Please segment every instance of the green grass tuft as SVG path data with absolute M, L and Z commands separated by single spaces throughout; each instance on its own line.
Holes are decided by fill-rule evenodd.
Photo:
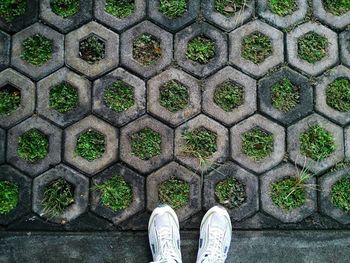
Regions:
M 294 108 L 299 102 L 300 98 L 300 95 L 299 88 L 292 83 L 289 79 L 285 78 L 280 81 L 272 86 L 271 89 L 272 101 L 272 105 L 277 109 L 283 112 L 288 112 Z
M 79 95 L 77 89 L 68 83 L 67 82 L 63 82 L 63 83 L 57 85 L 51 88 L 50 92 L 49 93 L 49 107 L 63 114 L 71 111 L 77 107 L 79 103 Z
M 0 88 L 0 115 L 9 115 L 19 108 L 19 107 L 21 103 L 21 94 L 19 90 L 15 88 L 10 85 L 4 85 L 6 86 Z
M 110 14 L 120 19 L 125 18 L 133 14 L 135 10 L 135 1 L 133 0 L 106 0 L 105 11 Z
M 123 177 L 118 175 L 114 175 L 114 176 L 107 180 L 99 184 L 96 184 L 94 188 L 100 192 L 101 196 L 101 202 L 104 206 L 109 208 L 114 211 L 118 211 L 129 207 L 133 200 L 133 192 L 131 186 L 127 183 Z
M 344 176 L 332 186 L 331 191 L 331 200 L 334 205 L 339 208 L 343 210 L 347 213 L 350 213 L 350 175 L 345 175 L 347 176 Z
M 53 48 L 53 40 L 51 40 L 39 34 L 37 34 L 32 36 L 25 39 L 22 45 L 23 50 L 20 56 L 23 60 L 33 65 L 38 66 L 42 66 L 52 58 Z
M 101 60 L 105 57 L 105 43 L 95 35 L 92 35 L 80 42 L 79 49 L 79 54 L 81 58 L 90 64 L 93 64 Z
M 306 195 L 305 190 L 306 186 L 304 181 L 310 177 L 307 175 L 303 177 L 289 177 L 276 182 L 272 184 L 271 194 L 271 198 L 274 204 L 284 210 L 288 211 L 297 208 L 301 206 L 305 203 L 306 199 Z
M 326 10 L 334 15 L 339 16 L 343 15 L 348 12 L 350 11 L 350 0 L 323 0 L 323 5 Z
M 12 22 L 14 19 L 25 14 L 27 7 L 27 1 L 25 0 L 1 0 L 0 3 L 0 17 L 6 21 L 8 23 Z
M 222 14 L 226 16 L 233 16 L 242 11 L 245 7 L 248 1 L 246 0 L 215 0 L 215 5 L 214 3 L 215 10 Z
M 346 112 L 350 111 L 350 80 L 342 78 L 343 79 L 338 79 L 329 84 L 326 90 L 326 101 L 329 106 L 341 112 Z
M 328 157 L 335 151 L 336 147 L 335 143 L 334 138 L 331 133 L 326 130 L 319 125 L 316 124 L 309 127 L 306 131 L 301 134 L 300 139 L 300 147 L 301 153 L 310 158 L 316 161 L 320 161 Z
M 60 178 L 50 183 L 45 189 L 43 198 L 42 205 L 44 209 L 44 213 L 49 217 L 55 217 L 61 215 L 70 205 L 74 203 L 74 190 L 73 186 L 64 179 Z
M 0 215 L 5 215 L 9 213 L 14 209 L 17 207 L 19 200 L 19 191 L 18 186 L 14 183 L 7 181 L 2 180 L 1 182 L 0 180 Z
M 269 0 L 268 3 L 268 5 L 271 11 L 272 12 L 280 16 L 285 16 L 293 14 L 296 10 L 297 10 L 298 6 L 297 2 L 294 0 Z
M 105 135 L 95 130 L 89 130 L 84 132 L 78 137 L 76 146 L 75 150 L 75 154 L 76 154 L 89 161 L 93 161 L 102 157 L 105 152 Z
M 241 206 L 246 200 L 246 186 L 234 177 L 232 176 L 216 184 L 215 188 L 215 192 L 216 198 L 217 198 L 219 203 L 230 209 L 237 208 Z
M 49 148 L 49 141 L 46 135 L 45 135 L 40 131 L 36 129 L 32 129 L 19 136 L 18 139 L 18 144 L 17 153 L 20 158 L 27 161 L 31 162 L 35 162 L 43 159 L 47 156 Z
M 187 87 L 186 87 L 180 83 L 174 80 L 171 80 L 166 83 L 162 86 L 161 86 L 159 91 L 160 93 L 160 97 L 159 99 L 160 105 L 172 112 L 176 112 L 185 109 L 188 105 L 189 99 L 189 95 Z
M 328 50 L 328 41 L 326 37 L 322 35 L 320 35 L 315 32 L 309 32 L 304 35 L 298 39 L 298 44 L 297 42 L 298 50 L 298 56 L 302 59 L 312 64 L 314 64 L 319 61 L 326 57 Z
M 334 172 L 345 169 L 345 168 L 349 168 L 350 166 L 350 160 L 343 160 L 339 162 L 334 165 L 330 170 L 330 172 Z
M 170 206 L 175 210 L 180 208 L 186 205 L 189 201 L 190 186 L 189 183 L 175 178 L 172 178 L 160 184 L 158 192 L 160 204 L 166 204 Z
M 139 62 L 140 63 L 146 66 L 153 64 L 161 57 L 161 46 L 159 40 L 153 36 L 149 34 L 145 33 L 142 33 L 133 43 L 133 58 Z
M 112 85 L 104 90 L 103 98 L 108 107 L 114 111 L 119 113 L 125 111 L 134 105 L 135 101 L 134 100 L 134 88 L 130 86 L 126 83 L 123 81 L 119 80 L 115 82 Z
M 253 62 L 255 64 L 259 64 L 261 63 L 270 56 L 272 55 L 273 49 L 271 39 L 267 36 L 259 32 L 255 32 L 244 38 L 242 42 L 242 57 Z
M 255 161 L 259 161 L 269 156 L 273 151 L 274 139 L 272 134 L 258 127 L 257 127 L 245 132 L 242 136 L 242 152 L 251 158 Z
M 232 111 L 234 109 L 243 104 L 244 100 L 244 92 L 243 88 L 230 81 L 226 81 L 215 89 L 214 96 L 214 102 L 225 111 L 228 112 Z
M 198 158 L 207 158 L 217 151 L 217 134 L 203 127 L 199 127 L 191 131 L 183 132 L 182 136 L 186 143 L 182 153 Z
M 201 64 L 207 64 L 215 55 L 215 42 L 210 39 L 202 35 L 196 37 L 189 41 L 187 48 L 186 54 L 187 58 L 193 61 L 197 62 Z
M 50 3 L 52 11 L 57 15 L 62 17 L 65 18 L 72 16 L 78 13 L 80 9 L 80 5 L 79 0 L 51 0 Z
M 175 18 L 181 17 L 187 10 L 187 0 L 160 0 L 160 4 L 159 11 L 164 14 L 164 15 L 174 19 Z
M 132 154 L 138 157 L 143 160 L 147 160 L 152 158 L 153 157 L 160 155 L 161 151 L 161 135 L 157 132 L 156 132 L 149 128 L 145 128 L 131 135 L 131 144 Z

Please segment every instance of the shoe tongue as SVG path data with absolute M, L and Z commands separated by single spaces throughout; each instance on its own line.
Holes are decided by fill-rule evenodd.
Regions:
M 171 225 L 169 215 L 165 214 L 161 214 L 163 215 L 158 215 L 156 218 L 155 223 L 158 228 L 163 228 L 163 227 L 167 228 L 171 227 Z
M 227 223 L 225 217 L 221 215 L 217 214 L 213 214 L 211 219 L 210 226 L 213 228 L 221 229 L 219 230 L 225 231 L 225 228 Z

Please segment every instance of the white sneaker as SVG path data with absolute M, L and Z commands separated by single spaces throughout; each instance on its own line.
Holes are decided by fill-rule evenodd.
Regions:
M 162 205 L 154 210 L 150 218 L 148 227 L 149 239 L 150 246 L 154 262 L 152 263 L 182 263 L 180 247 L 180 241 L 179 222 L 177 216 L 175 212 L 171 207 L 166 205 Z
M 205 215 L 203 219 L 201 224 L 200 233 L 199 248 L 197 256 L 197 263 L 224 263 L 227 257 L 231 241 L 232 232 L 232 228 L 231 221 L 229 215 L 225 209 L 218 206 L 213 206 Z

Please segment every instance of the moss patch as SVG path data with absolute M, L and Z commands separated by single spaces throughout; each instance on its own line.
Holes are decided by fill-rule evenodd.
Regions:
M 118 18 L 124 18 L 129 16 L 133 14 L 135 10 L 135 1 L 133 0 L 106 0 L 105 11 L 110 14 Z
M 171 80 L 166 83 L 162 86 L 161 86 L 159 91 L 160 93 L 160 97 L 159 99 L 160 105 L 172 112 L 176 112 L 184 109 L 188 106 L 189 96 L 188 90 L 185 86 L 178 82 L 174 80 Z
M 36 129 L 32 129 L 19 136 L 18 139 L 18 144 L 17 153 L 20 158 L 27 161 L 31 162 L 35 162 L 43 159 L 47 156 L 49 148 L 49 141 L 46 135 L 43 134 L 43 133 Z
M 146 33 L 144 33 L 139 36 L 133 43 L 133 58 L 139 62 L 140 63 L 147 66 L 155 63 L 161 56 L 162 51 L 161 49 L 161 45 L 158 39 L 151 35 Z
M 17 184 L 7 181 L 2 180 L 1 182 L 0 180 L 0 215 L 5 215 L 11 212 L 11 211 L 17 207 L 19 200 L 19 190 Z
M 348 79 L 342 78 L 336 80 L 331 83 L 330 83 L 326 89 L 326 103 L 331 107 L 341 112 L 346 112 L 350 111 L 350 80 Z
M 81 58 L 90 64 L 93 64 L 101 60 L 105 57 L 105 45 L 104 41 L 103 41 L 95 35 L 92 35 L 80 42 L 79 49 L 79 54 Z
M 80 4 L 79 0 L 51 0 L 50 3 L 52 11 L 57 15 L 66 18 L 72 16 L 79 12 L 80 8 Z
M 190 186 L 189 183 L 183 181 L 175 178 L 172 178 L 160 184 L 158 192 L 159 198 L 160 203 L 169 205 L 170 206 L 174 209 L 178 209 L 186 205 L 189 201 Z
M 309 127 L 306 131 L 301 134 L 300 139 L 300 147 L 301 153 L 310 158 L 316 161 L 320 161 L 328 157 L 335 151 L 336 147 L 334 138 L 331 133 L 319 125 L 316 124 Z
M 305 184 L 304 180 L 300 177 L 289 177 L 284 179 L 283 179 L 272 184 L 271 189 L 271 198 L 274 204 L 279 207 L 285 210 L 291 210 L 300 207 L 306 202 Z
M 63 82 L 63 83 L 57 85 L 51 88 L 49 95 L 49 107 L 63 114 L 71 111 L 77 107 L 79 103 L 79 97 L 78 90 L 67 82 Z
M 350 11 L 350 1 L 348 0 L 323 0 L 323 5 L 326 10 L 334 15 L 339 16 L 343 15 L 348 12 Z
M 43 198 L 42 203 L 43 209 L 44 207 L 44 212 L 47 216 L 52 217 L 58 216 L 62 214 L 70 205 L 74 203 L 74 190 L 73 186 L 64 179 L 60 178 L 50 183 L 45 189 Z
M 297 10 L 298 6 L 297 2 L 294 0 L 269 0 L 268 2 L 268 6 L 271 11 L 272 12 L 280 16 L 285 16 L 293 14 L 296 10 Z
M 198 158 L 207 158 L 217 151 L 217 134 L 203 127 L 199 127 L 191 131 L 183 132 L 182 136 L 186 143 L 182 153 Z
M 186 57 L 191 60 L 197 62 L 201 64 L 207 64 L 215 55 L 215 42 L 205 36 L 201 35 L 196 37 L 189 41 L 188 45 L 187 46 Z
M 129 207 L 133 200 L 133 192 L 131 186 L 125 180 L 122 176 L 116 175 L 109 179 L 99 184 L 95 185 L 95 189 L 99 191 L 101 195 L 100 202 L 105 206 L 109 208 L 114 211 L 118 211 Z
M 258 127 L 256 127 L 249 131 L 245 132 L 242 136 L 242 152 L 254 160 L 257 161 L 264 159 L 270 155 L 273 151 L 274 139 L 272 134 Z
M 297 45 L 298 49 L 298 56 L 302 59 L 312 64 L 313 64 L 323 59 L 327 55 L 328 51 L 328 41 L 326 37 L 318 34 L 315 32 L 309 32 L 304 35 L 298 39 Z
M 103 98 L 108 107 L 114 111 L 119 113 L 125 111 L 134 105 L 134 88 L 129 85 L 123 81 L 119 80 L 115 82 L 112 85 L 104 90 Z
M 0 3 L 0 17 L 6 21 L 7 23 L 11 22 L 16 18 L 25 14 L 27 7 L 27 1 L 25 0 L 2 0 Z
M 75 154 L 76 154 L 89 161 L 92 161 L 101 158 L 105 152 L 105 135 L 95 130 L 89 130 L 85 132 L 84 132 L 78 137 L 76 146 L 75 150 Z
M 345 175 L 347 176 L 344 176 L 332 186 L 331 191 L 331 200 L 334 205 L 339 208 L 343 210 L 347 213 L 350 213 L 350 175 Z
M 216 184 L 215 189 L 215 194 L 217 199 L 219 203 L 230 209 L 237 208 L 241 206 L 246 200 L 246 192 L 245 188 L 246 186 L 238 180 L 232 176 L 225 180 L 220 182 Z
M 21 94 L 19 90 L 10 85 L 4 85 L 6 86 L 0 88 L 0 115 L 9 115 L 19 108 L 21 101 Z
M 164 14 L 164 15 L 174 19 L 175 18 L 181 17 L 187 10 L 187 0 L 160 0 L 160 2 L 159 11 Z
M 273 50 L 272 45 L 271 39 L 267 36 L 259 32 L 255 32 L 246 37 L 242 40 L 242 57 L 253 62 L 253 63 L 258 64 L 262 63 L 265 59 L 272 55 Z
M 157 132 L 156 132 L 149 128 L 145 128 L 131 135 L 131 144 L 132 154 L 138 157 L 143 160 L 147 160 L 152 158 L 153 157 L 160 155 L 161 151 L 161 135 Z
M 42 35 L 38 34 L 36 34 L 24 40 L 22 44 L 22 48 L 23 50 L 20 56 L 23 60 L 33 65 L 38 66 L 42 66 L 52 58 L 53 48 L 53 40 L 51 40 Z
M 292 83 L 289 79 L 285 78 L 275 84 L 271 87 L 272 105 L 277 109 L 283 112 L 288 112 L 291 110 L 299 103 L 300 99 L 300 95 L 299 88 Z
M 232 111 L 234 109 L 243 104 L 244 100 L 244 92 L 243 88 L 230 81 L 226 81 L 215 89 L 214 96 L 214 102 L 225 111 L 228 112 Z
M 248 1 L 246 0 L 215 0 L 215 5 L 214 3 L 215 10 L 222 14 L 226 16 L 233 16 L 242 11 L 246 5 Z

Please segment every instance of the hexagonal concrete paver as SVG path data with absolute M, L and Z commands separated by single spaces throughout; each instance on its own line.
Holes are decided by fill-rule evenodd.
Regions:
M 219 30 L 209 24 L 205 23 L 196 23 L 187 27 L 179 32 L 175 36 L 175 53 L 174 55 L 177 62 L 184 70 L 188 71 L 194 75 L 199 77 L 203 77 L 207 76 L 224 65 L 227 61 L 227 38 L 225 34 Z M 215 42 L 215 53 L 214 57 L 209 60 L 208 63 L 204 64 L 194 61 L 188 58 L 186 54 L 187 50 L 188 43 L 193 39 L 199 36 L 203 36 Z
M 52 222 L 60 224 L 65 224 L 81 215 L 81 214 L 85 212 L 88 206 L 89 192 L 89 180 L 84 176 L 71 168 L 61 164 L 47 171 L 34 179 L 33 184 L 33 211 L 39 215 L 39 216 L 43 217 Z M 45 197 L 45 192 L 47 188 L 53 182 L 61 178 L 70 184 L 74 189 L 74 202 L 65 209 L 62 214 L 53 216 L 47 213 L 43 205 L 43 200 Z
M 146 1 L 142 0 L 135 0 L 133 1 L 135 5 L 134 11 L 130 16 L 124 17 L 119 18 L 107 12 L 105 8 L 106 6 L 107 0 L 100 0 L 98 1 L 94 1 L 94 15 L 97 20 L 101 23 L 105 24 L 106 26 L 110 27 L 119 32 L 120 32 L 136 23 L 140 21 L 145 17 L 146 13 Z
M 260 80 L 259 81 L 258 93 L 259 95 L 259 109 L 264 113 L 270 116 L 285 125 L 288 125 L 306 116 L 312 112 L 313 108 L 313 89 L 307 78 L 293 70 L 289 68 L 282 68 L 282 69 L 267 76 Z M 276 108 L 273 104 L 273 94 L 272 87 L 282 81 L 282 83 L 285 79 L 289 80 L 291 84 L 295 86 L 298 92 L 298 103 L 292 108 L 287 111 L 283 111 Z
M 94 82 L 93 93 L 93 112 L 110 122 L 114 125 L 121 126 L 137 118 L 142 115 L 146 112 L 146 89 L 145 82 L 122 68 L 119 68 L 98 79 Z M 133 96 L 134 104 L 127 109 L 120 112 L 115 111 L 109 106 L 107 104 L 104 98 L 105 94 L 105 90 L 113 85 L 116 81 L 122 81 L 133 89 Z
M 344 66 L 340 65 L 332 69 L 321 77 L 315 88 L 316 92 L 316 104 L 315 108 L 318 112 L 322 113 L 332 120 L 342 125 L 347 125 L 350 121 L 350 112 L 342 112 L 330 106 L 327 102 L 327 91 L 329 86 L 333 81 L 341 79 L 346 79 L 350 82 L 350 69 Z
M 339 222 L 343 224 L 350 224 L 350 214 L 334 205 L 332 201 L 332 189 L 334 185 L 341 179 L 345 176 L 348 176 L 350 173 L 350 168 L 346 168 L 335 172 L 330 172 L 324 175 L 320 179 L 320 208 L 321 212 L 331 217 Z
M 330 12 L 327 12 L 327 11 L 324 6 L 324 0 L 313 0 L 313 12 L 316 18 L 317 18 L 322 22 L 330 26 L 331 27 L 338 29 L 342 29 L 348 25 L 350 24 L 350 16 L 348 11 L 344 14 L 339 16 L 335 15 Z M 339 3 L 335 3 L 333 4 L 337 4 Z
M 350 30 L 345 30 L 347 31 L 343 31 L 339 36 L 340 52 L 341 52 L 340 56 L 342 63 L 343 63 L 347 66 L 350 67 Z
M 266 0 L 259 0 L 257 3 L 257 10 L 260 16 L 265 19 L 269 22 L 278 27 L 282 28 L 286 28 L 291 26 L 303 20 L 307 13 L 308 9 L 308 1 L 306 0 L 297 0 L 295 1 L 297 5 L 296 9 L 291 13 L 284 16 L 281 16 L 271 11 L 270 5 L 270 1 Z
M 175 178 L 187 182 L 190 186 L 189 199 L 188 203 L 184 206 L 176 210 L 176 212 L 180 222 L 181 222 L 193 215 L 201 210 L 201 186 L 200 177 L 196 174 L 175 162 L 172 162 L 167 165 L 156 171 L 147 177 L 146 187 L 147 191 L 147 209 L 152 212 L 159 204 L 159 195 L 158 193 L 160 184 L 170 179 Z
M 202 8 L 204 16 L 207 19 L 211 22 L 215 24 L 219 27 L 226 31 L 230 31 L 243 24 L 253 16 L 255 7 L 255 1 L 252 0 L 244 2 L 244 8 L 237 12 L 232 15 L 226 16 L 216 10 L 215 5 L 216 0 L 202 0 Z
M 71 67 L 75 69 L 89 78 L 95 78 L 110 70 L 118 66 L 119 60 L 119 55 L 118 51 L 119 47 L 119 35 L 103 26 L 93 21 L 92 21 L 66 35 L 65 46 L 65 55 L 66 63 Z M 91 63 L 81 58 L 80 53 L 81 55 L 80 48 L 81 42 L 91 36 L 94 36 L 100 39 L 104 44 L 104 54 L 103 58 L 97 61 L 91 62 Z
M 49 76 L 38 82 L 37 87 L 37 98 L 38 96 L 37 109 L 38 113 L 56 123 L 60 126 L 66 126 L 78 121 L 85 115 L 90 111 L 91 105 L 91 83 L 85 78 L 75 73 L 67 68 L 62 68 Z M 63 83 L 67 83 L 77 90 L 79 101 L 78 105 L 74 109 L 70 111 L 65 113 L 61 113 L 54 109 L 50 107 L 50 93 L 52 88 Z
M 227 158 L 228 154 L 228 148 L 229 144 L 228 131 L 224 126 L 203 114 L 201 114 L 187 122 L 176 128 L 175 133 L 175 155 L 177 160 L 185 165 L 186 165 L 197 171 L 205 172 L 217 164 L 223 162 Z M 210 156 L 202 160 L 200 158 L 184 153 L 184 148 L 186 144 L 186 141 L 183 136 L 184 133 L 193 131 L 198 128 L 204 128 L 216 134 L 216 151 Z
M 292 177 L 300 176 L 301 168 L 300 170 L 295 166 L 289 163 L 287 163 L 277 167 L 270 171 L 264 174 L 260 178 L 261 186 L 260 190 L 262 210 L 276 218 L 285 223 L 294 223 L 298 222 L 302 220 L 316 211 L 317 207 L 316 192 L 316 180 L 313 176 L 304 181 L 305 185 L 305 203 L 301 206 L 297 208 L 289 210 L 285 210 L 277 206 L 273 201 L 271 197 L 272 188 L 272 184 L 281 180 Z
M 133 167 L 142 173 L 148 173 L 156 169 L 165 164 L 171 160 L 173 156 L 173 145 L 174 147 L 173 137 L 174 131 L 170 128 L 164 124 L 151 117 L 146 115 L 132 122 L 125 126 L 121 129 L 120 144 L 120 157 L 122 161 Z M 160 149 L 160 154 L 152 157 L 148 159 L 142 159 L 137 156 L 133 154 L 132 146 L 131 145 L 132 135 L 146 128 L 148 128 L 157 133 L 161 136 Z
M 131 186 L 133 195 L 133 199 L 131 203 L 127 208 L 115 211 L 105 206 L 101 202 L 101 195 L 99 191 L 93 190 L 91 194 L 91 207 L 92 211 L 101 216 L 111 221 L 115 224 L 118 224 L 126 220 L 141 211 L 145 209 L 145 181 L 144 177 L 138 174 L 124 166 L 117 164 L 110 167 L 97 175 L 93 177 L 93 184 L 96 185 L 103 183 L 108 180 L 114 176 L 122 176 L 125 181 Z
M 229 62 L 236 66 L 240 68 L 244 71 L 257 77 L 264 75 L 267 71 L 276 66 L 280 64 L 284 61 L 284 52 L 283 37 L 283 33 L 277 29 L 272 27 L 265 23 L 258 20 L 254 20 L 240 27 L 229 34 L 230 40 Z M 264 61 L 259 64 L 256 64 L 249 60 L 245 59 L 242 55 L 242 42 L 246 36 L 247 37 L 254 33 L 260 33 L 266 36 L 270 39 L 272 47 L 272 54 L 267 57 Z
M 6 138 L 6 134 L 5 130 L 1 129 L 0 130 L 0 164 L 2 164 L 5 160 L 5 152 Z
M 305 166 L 306 163 L 306 168 L 316 174 L 318 174 L 326 170 L 344 158 L 344 150 L 343 129 L 340 127 L 317 114 L 312 114 L 293 125 L 288 128 L 288 140 L 287 138 L 289 156 L 292 161 L 301 166 Z M 302 133 L 306 131 L 309 127 L 314 125 L 318 125 L 330 133 L 331 133 L 334 139 L 336 149 L 331 154 L 330 156 L 321 161 L 316 161 L 302 154 L 300 148 L 301 148 L 300 137 Z
M 243 119 L 252 114 L 256 111 L 256 81 L 248 76 L 231 67 L 226 67 L 219 71 L 207 79 L 204 84 L 203 99 L 202 107 L 204 112 L 208 115 L 228 125 L 231 125 Z M 219 86 L 227 81 L 232 82 L 239 87 L 241 87 L 244 93 L 243 98 L 242 104 L 236 107 L 230 111 L 226 111 L 215 102 L 215 94 Z
M 33 177 L 41 173 L 46 170 L 51 166 L 58 164 L 61 160 L 61 145 L 62 133 L 61 129 L 50 123 L 36 116 L 30 118 L 13 127 L 8 131 L 7 146 L 7 162 L 11 164 L 17 168 L 25 172 L 29 175 Z M 35 129 L 44 134 L 48 139 L 48 151 L 46 156 L 42 159 L 38 160 L 34 162 L 27 161 L 19 157 L 17 153 L 18 145 L 18 138 L 27 131 Z
M 18 90 L 20 94 L 20 106 L 14 111 L 7 114 L 0 114 L 0 127 L 8 128 L 16 124 L 27 117 L 34 113 L 35 107 L 35 85 L 30 79 L 26 77 L 14 70 L 10 68 L 0 72 L 0 92 L 4 88 L 8 87 L 12 89 Z
M 11 65 L 21 71 L 33 78 L 33 79 L 38 80 L 48 75 L 52 72 L 58 69 L 64 65 L 64 35 L 57 32 L 51 28 L 43 24 L 39 23 L 36 23 L 13 35 L 12 42 L 12 48 Z M 36 35 L 40 35 L 52 41 L 52 51 L 51 58 L 45 63 L 41 65 L 34 65 L 25 61 L 22 56 L 24 50 L 23 43 L 26 39 Z
M 78 27 L 92 19 L 92 6 L 93 0 L 78 0 L 79 4 L 79 10 L 74 15 L 66 17 L 61 16 L 52 11 L 51 2 L 53 1 L 47 0 L 41 0 L 40 3 L 40 18 L 51 26 L 55 27 L 60 32 L 66 33 L 72 30 L 77 27 Z
M 194 116 L 200 112 L 201 104 L 201 90 L 198 83 L 198 80 L 190 75 L 180 70 L 173 68 L 171 68 L 154 77 L 148 81 L 148 90 L 147 94 L 148 104 L 148 111 L 154 114 L 172 126 L 176 126 L 184 122 L 190 118 Z M 188 102 L 187 106 L 183 109 L 175 112 L 169 110 L 165 107 L 161 105 L 160 100 L 160 90 L 164 85 L 170 81 L 176 81 L 181 84 L 187 88 L 188 96 Z
M 64 130 L 65 137 L 64 154 L 64 158 L 66 162 L 74 166 L 91 176 L 97 173 L 102 170 L 115 161 L 118 157 L 118 130 L 106 122 L 92 115 L 90 115 L 76 123 L 70 126 Z M 94 130 L 104 135 L 105 137 L 105 148 L 102 156 L 94 160 L 90 161 L 82 157 L 75 153 L 78 138 L 82 133 L 90 130 Z
M 218 201 L 216 197 L 215 189 L 217 184 L 229 178 L 233 177 L 245 186 L 245 195 L 246 199 L 241 206 L 229 209 L 228 210 L 231 218 L 236 221 L 240 221 L 247 217 L 251 216 L 259 210 L 259 199 L 258 182 L 258 178 L 254 175 L 248 172 L 237 165 L 231 162 L 229 162 L 220 167 L 204 177 L 204 188 L 203 192 L 204 204 L 204 208 L 208 210 L 212 207 L 216 205 L 221 205 Z
M 338 47 L 337 34 L 328 28 L 320 24 L 311 22 L 307 22 L 295 28 L 294 30 L 287 34 L 287 44 L 288 62 L 293 66 L 311 75 L 315 76 L 320 74 L 330 67 L 334 65 L 338 62 Z M 299 57 L 298 52 L 298 41 L 300 37 L 301 37 L 310 32 L 314 32 L 319 35 L 327 38 L 328 42 L 327 54 L 322 60 L 318 61 L 313 64 L 306 61 Z
M 9 213 L 3 214 L 0 215 L 0 225 L 7 225 L 15 220 L 20 218 L 31 210 L 31 180 L 23 174 L 9 165 L 2 165 L 0 168 L 1 173 L 0 174 L 0 181 L 7 181 L 13 183 L 17 185 L 18 193 L 18 201 L 16 207 L 12 209 Z
M 170 64 L 172 60 L 173 38 L 172 34 L 166 31 L 152 23 L 148 21 L 143 21 L 145 22 L 140 23 L 128 30 L 121 34 L 121 61 L 122 65 L 128 68 L 146 78 L 150 77 L 160 71 L 166 67 Z M 156 38 L 160 43 L 160 50 L 161 54 L 159 58 L 153 63 L 149 65 L 145 65 L 134 59 L 133 54 L 133 44 L 136 39 L 143 34 L 148 34 Z
M 4 69 L 9 66 L 10 60 L 10 53 L 11 43 L 11 39 L 10 35 L 9 35 L 4 32 L 0 31 L 0 71 Z

